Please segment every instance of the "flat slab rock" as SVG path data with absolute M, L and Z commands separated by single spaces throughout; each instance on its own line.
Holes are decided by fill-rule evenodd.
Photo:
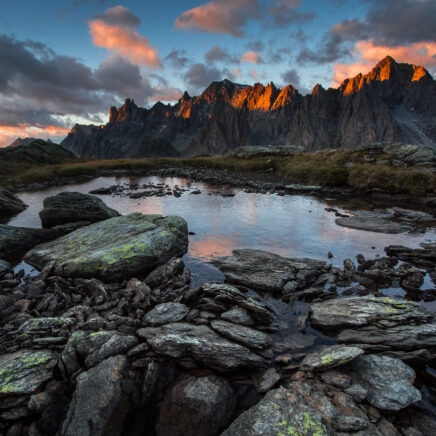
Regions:
M 353 297 L 334 299 L 322 302 L 310 304 L 310 321 L 313 326 L 321 328 L 329 328 L 360 327 L 382 321 L 390 321 L 396 324 L 405 324 L 415 322 L 427 322 L 431 317 L 431 315 L 421 310 L 417 303 L 408 301 L 400 301 L 387 297 L 381 297 L 366 296 L 362 297 Z
M 21 395 L 30 394 L 34 392 L 45 382 L 52 378 L 53 374 L 53 369 L 57 362 L 56 355 L 52 350 L 21 350 L 14 353 L 6 354 L 0 356 L 0 398 L 13 395 Z
M 22 201 L 9 191 L 5 189 L 0 187 L 0 217 L 7 217 L 15 215 L 22 211 L 27 207 Z
M 159 325 L 176 322 L 183 320 L 189 312 L 190 310 L 188 307 L 180 303 L 167 302 L 159 304 L 155 307 L 145 315 L 144 320 L 148 323 L 154 325 Z
M 295 283 L 295 290 L 312 282 L 319 276 L 325 266 L 325 262 L 309 259 L 303 259 L 286 258 L 275 254 L 257 250 L 243 249 L 245 250 L 232 250 L 232 256 L 219 257 L 211 262 L 223 272 L 227 280 L 231 283 L 243 285 L 256 290 L 282 292 L 288 282 Z
M 156 327 L 150 327 L 139 329 L 136 334 L 141 338 L 145 339 L 151 347 L 156 353 L 165 355 L 174 358 L 191 357 L 200 363 L 217 370 L 226 371 L 240 369 L 263 369 L 269 364 L 266 360 L 251 351 L 247 348 L 223 337 L 219 335 L 207 326 L 201 325 L 193 325 L 186 323 L 174 323 Z
M 361 379 L 368 390 L 367 399 L 372 405 L 380 409 L 391 410 L 397 411 L 417 401 L 421 400 L 421 394 L 413 385 L 415 374 L 414 370 L 402 362 L 401 360 L 385 356 L 371 355 L 366 355 L 357 357 L 352 363 L 353 369 L 353 375 Z
M 48 197 L 44 199 L 43 204 L 44 208 L 39 214 L 43 227 L 51 227 L 62 224 L 80 221 L 85 221 L 96 222 L 121 215 L 115 210 L 110 208 L 99 198 L 95 196 L 87 194 L 83 194 L 78 192 L 63 192 L 54 196 Z
M 327 347 L 318 352 L 311 353 L 305 357 L 300 366 L 300 369 L 308 371 L 325 371 L 329 369 L 349 363 L 349 362 L 365 352 L 361 348 L 341 345 L 332 345 L 334 346 Z
M 3 278 L 4 275 L 12 271 L 12 269 L 11 265 L 7 262 L 1 259 L 0 260 L 0 279 Z
M 75 231 L 53 241 L 39 246 L 27 253 L 24 259 L 29 263 L 40 268 L 52 263 L 52 274 L 67 277 L 97 278 L 105 281 L 114 281 L 121 280 L 146 273 L 175 256 L 182 256 L 187 250 L 188 233 L 186 220 L 178 216 L 144 215 L 137 212 L 129 215 L 113 218 L 90 225 Z

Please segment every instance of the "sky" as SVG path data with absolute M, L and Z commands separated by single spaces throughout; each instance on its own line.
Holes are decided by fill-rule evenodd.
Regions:
M 291 83 L 303 94 L 309 93 L 318 82 L 326 88 L 336 87 L 346 78 L 367 72 L 386 55 L 392 55 L 397 61 L 424 65 L 432 75 L 436 75 L 436 0 L 214 0 L 210 1 L 176 0 L 39 0 L 15 0 L 3 4 L 0 19 L 0 147 L 8 145 L 18 137 L 38 137 L 59 142 L 75 124 L 102 124 L 108 121 L 109 106 L 120 106 L 126 98 L 133 98 L 138 105 L 149 108 L 158 101 L 174 104 L 186 89 L 190 95 L 199 95 L 212 81 L 227 79 L 244 84 L 273 82 L 279 88 Z

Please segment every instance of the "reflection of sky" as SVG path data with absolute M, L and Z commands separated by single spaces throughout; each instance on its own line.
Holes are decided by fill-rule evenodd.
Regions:
M 414 248 L 425 240 L 436 240 L 436 234 L 434 230 L 421 234 L 390 235 L 344 228 L 335 224 L 335 215 L 324 210 L 326 204 L 315 198 L 300 196 L 283 196 L 259 194 L 250 194 L 235 189 L 235 197 L 223 197 L 218 193 L 223 192 L 222 188 L 206 186 L 201 183 L 190 183 L 183 179 L 150 177 L 146 178 L 122 178 L 104 177 L 81 184 L 72 185 L 67 189 L 86 193 L 97 188 L 110 186 L 116 183 L 151 183 L 166 182 L 172 189 L 176 185 L 202 190 L 202 194 L 196 195 L 185 192 L 179 199 L 172 196 L 132 199 L 128 197 L 108 196 L 101 196 L 107 205 L 116 209 L 123 214 L 137 212 L 181 215 L 186 219 L 190 230 L 197 234 L 190 236 L 189 252 L 186 258 L 187 262 L 197 265 L 214 257 L 230 254 L 234 248 L 252 248 L 265 250 L 292 257 L 310 257 L 328 261 L 338 265 L 347 257 L 353 258 L 359 253 L 369 257 L 385 254 L 383 250 L 388 244 L 403 245 Z M 11 220 L 10 224 L 18 226 L 41 227 L 38 213 L 42 208 L 42 202 L 45 197 L 64 191 L 66 187 L 54 187 L 40 192 L 24 192 L 18 195 L 30 207 Z M 331 251 L 335 257 L 329 261 L 326 254 Z

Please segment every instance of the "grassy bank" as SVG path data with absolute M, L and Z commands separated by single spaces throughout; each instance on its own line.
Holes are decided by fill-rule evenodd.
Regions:
M 188 158 L 125 159 L 115 160 L 77 160 L 55 165 L 24 166 L 20 168 L 17 164 L 7 168 L 7 163 L 2 163 L 1 185 L 28 184 L 46 182 L 56 179 L 86 175 L 97 176 L 104 170 L 147 170 L 168 167 L 191 167 L 229 170 L 239 173 L 254 173 L 266 171 L 274 172 L 277 179 L 289 183 L 315 184 L 325 186 L 348 187 L 364 190 L 382 189 L 394 193 L 406 193 L 418 196 L 436 193 L 436 177 L 428 170 L 424 168 L 395 167 L 386 163 L 390 157 L 383 155 L 377 157 L 378 161 L 369 163 L 363 154 L 349 150 L 329 151 L 317 153 L 297 153 L 290 157 L 260 157 L 244 159 L 226 156 Z

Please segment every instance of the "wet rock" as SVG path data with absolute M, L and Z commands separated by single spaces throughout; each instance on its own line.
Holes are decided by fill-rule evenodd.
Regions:
M 394 207 L 389 210 L 394 213 L 394 217 L 399 219 L 402 221 L 414 223 L 419 223 L 431 221 L 435 219 L 431 214 L 422 211 L 418 211 L 406 209 L 398 207 Z
M 34 392 L 45 382 L 53 376 L 53 369 L 56 364 L 56 354 L 50 350 L 21 350 L 14 353 L 6 354 L 0 356 L 0 398 L 7 396 L 30 394 Z
M 245 309 L 243 308 L 238 307 L 227 311 L 221 314 L 221 318 L 227 321 L 233 322 L 233 323 L 247 326 L 251 326 L 255 323 L 253 319 Z
M 422 244 L 423 248 L 421 249 L 411 249 L 406 247 L 400 246 L 394 246 L 392 245 L 385 248 L 385 251 L 388 256 L 393 256 L 401 260 L 406 261 L 418 266 L 428 267 L 433 269 L 436 263 L 436 244 Z
M 144 322 L 154 325 L 160 325 L 164 324 L 177 322 L 183 320 L 189 312 L 191 310 L 183 304 L 179 303 L 167 302 L 158 305 L 144 316 Z
M 182 274 L 184 269 L 184 261 L 180 258 L 171 259 L 171 260 L 165 264 L 158 267 L 151 272 L 147 277 L 144 282 L 153 289 L 159 285 L 164 282 L 170 280 Z
M 128 369 L 128 362 L 126 356 L 113 356 L 78 377 L 75 391 L 64 422 L 61 433 L 62 436 L 88 436 L 111 435 L 116 436 L 121 434 L 123 422 L 128 410 L 129 403 L 122 389 L 122 384 Z
M 200 435 L 209 436 L 217 435 L 229 422 L 233 415 L 236 399 L 228 383 L 215 376 L 194 377 L 187 375 L 181 378 L 166 394 L 160 406 L 156 427 L 156 436 L 196 436 Z
M 255 384 L 256 390 L 259 393 L 263 393 L 267 392 L 273 388 L 274 386 L 281 378 L 280 374 L 276 370 L 275 368 L 270 368 L 254 376 L 253 380 Z
M 311 308 L 310 322 L 313 326 L 324 328 L 359 327 L 375 323 L 382 320 L 392 321 L 395 324 L 401 324 L 415 322 L 427 322 L 431 317 L 431 315 L 422 311 L 417 303 L 406 301 L 400 301 L 387 297 L 381 297 L 365 296 L 363 297 L 352 297 L 330 300 L 318 303 L 312 303 Z
M 301 259 L 285 258 L 275 254 L 257 250 L 245 250 L 233 250 L 232 255 L 218 258 L 211 262 L 222 271 L 230 283 L 239 284 L 253 289 L 265 291 L 282 292 L 286 289 L 287 295 L 311 284 L 316 281 L 325 266 L 325 262 L 309 259 Z
M 52 272 L 56 275 L 67 277 L 97 278 L 106 281 L 115 281 L 145 273 L 174 256 L 183 255 L 187 248 L 187 224 L 182 218 L 175 216 L 163 217 L 159 215 L 145 215 L 137 213 L 125 216 L 113 218 L 82 228 L 52 242 L 37 247 L 26 254 L 25 260 L 39 269 L 48 264 L 52 264 Z
M 239 306 L 246 310 L 255 321 L 261 324 L 268 325 L 274 320 L 275 314 L 272 309 L 265 304 L 265 303 L 254 298 L 246 295 L 235 287 L 229 285 L 209 282 L 203 285 L 201 289 L 204 293 L 211 296 L 216 302 Z
M 327 347 L 318 352 L 311 353 L 305 357 L 301 364 L 300 369 L 308 371 L 324 371 L 339 366 L 343 365 L 348 363 L 364 352 L 361 348 L 339 345 L 332 345 L 334 346 Z
M 353 366 L 354 374 L 362 380 L 368 390 L 367 400 L 374 406 L 380 409 L 397 411 L 421 399 L 421 393 L 412 385 L 415 378 L 414 370 L 400 360 L 384 356 L 372 355 L 367 355 L 359 357 L 353 361 Z
M 340 226 L 360 230 L 393 234 L 404 233 L 413 229 L 413 226 L 403 223 L 392 221 L 394 217 L 394 213 L 386 211 L 355 211 L 356 215 L 347 217 L 336 218 L 335 223 Z
M 223 336 L 240 343 L 248 348 L 259 349 L 263 349 L 269 347 L 272 342 L 270 336 L 265 333 L 261 332 L 245 326 L 237 325 L 226 321 L 218 320 L 210 322 L 212 329 Z
M 44 209 L 39 214 L 43 227 L 50 228 L 60 224 L 63 224 L 82 221 L 96 222 L 115 217 L 121 215 L 115 210 L 110 208 L 99 198 L 93 195 L 78 193 L 80 192 L 63 192 L 54 196 L 45 198 L 43 202 Z
M 22 201 L 9 191 L 1 187 L 0 188 L 0 217 L 9 217 L 17 214 L 24 210 L 27 207 Z
M 4 277 L 6 274 L 11 272 L 12 270 L 12 269 L 11 265 L 7 262 L 1 259 L 0 260 L 0 279 Z
M 214 369 L 226 371 L 240 369 L 264 369 L 267 365 L 267 361 L 244 347 L 220 336 L 207 326 L 203 325 L 196 326 L 186 323 L 173 323 L 154 328 L 150 327 L 139 329 L 137 335 L 146 340 L 151 347 L 156 353 L 161 354 L 177 359 L 186 357 L 190 357 L 203 364 Z

